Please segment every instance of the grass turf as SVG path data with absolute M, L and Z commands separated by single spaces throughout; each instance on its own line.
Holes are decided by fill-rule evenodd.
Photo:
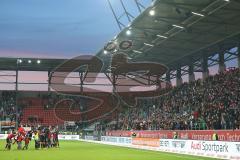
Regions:
M 211 158 L 198 157 L 183 155 L 151 151 L 141 150 L 125 148 L 99 144 L 89 143 L 77 141 L 60 141 L 60 148 L 43 149 L 35 150 L 34 147 L 34 142 L 30 142 L 29 150 L 20 151 L 16 149 L 16 145 L 12 146 L 12 151 L 5 151 L 4 149 L 5 145 L 5 141 L 0 141 L 0 147 L 1 145 L 0 154 L 0 160 L 177 160 L 210 160 Z

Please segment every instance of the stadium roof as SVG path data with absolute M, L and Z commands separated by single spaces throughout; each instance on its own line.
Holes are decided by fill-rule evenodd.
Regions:
M 220 50 L 226 50 L 236 46 L 236 41 L 240 41 L 240 19 L 239 21 L 240 13 L 240 1 L 236 0 L 156 0 L 151 7 L 148 8 L 140 15 L 126 28 L 121 31 L 117 37 L 113 41 L 120 42 L 123 40 L 133 40 L 133 50 L 127 51 L 128 56 L 130 57 L 131 61 L 144 61 L 159 62 L 166 65 L 171 68 L 175 68 L 178 66 L 186 65 L 191 61 L 188 59 L 193 59 L 198 60 L 203 54 L 208 55 L 218 52 Z M 102 49 L 98 54 L 102 57 L 105 56 Z
M 124 29 L 115 37 L 114 41 L 119 42 L 123 40 L 133 40 L 133 49 L 126 52 L 129 57 L 130 61 L 148 61 L 161 63 L 173 69 L 179 66 L 187 65 L 189 63 L 193 60 L 197 60 L 203 56 L 201 55 L 209 55 L 224 50 L 229 49 L 236 46 L 236 42 L 240 43 L 240 9 L 240 0 L 157 0 L 133 21 L 130 26 Z M 28 64 L 28 58 L 22 58 L 23 62 L 21 65 L 17 65 L 17 58 L 0 58 L 0 70 L 14 70 L 18 67 L 19 70 L 37 71 L 50 71 L 65 61 L 64 59 L 41 59 L 41 63 L 37 65 L 37 59 L 30 58 L 33 62 Z M 103 49 L 96 54 L 107 61 L 110 58 L 104 54 Z M 130 35 L 125 34 L 130 31 Z
M 15 70 L 30 71 L 50 71 L 54 69 L 59 65 L 63 63 L 66 60 L 62 59 L 45 59 L 27 58 L 0 58 L 0 70 Z M 30 60 L 31 60 L 31 63 L 27 62 Z M 21 59 L 21 63 L 19 62 Z

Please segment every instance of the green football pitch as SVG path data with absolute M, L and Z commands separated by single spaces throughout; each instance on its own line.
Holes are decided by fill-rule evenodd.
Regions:
M 5 141 L 0 141 L 0 147 L 1 145 L 0 154 L 0 160 L 207 160 L 212 158 L 198 157 L 167 153 L 151 151 L 143 150 L 132 149 L 121 147 L 91 143 L 76 141 L 60 141 L 60 148 L 41 149 L 37 150 L 34 149 L 34 142 L 31 142 L 31 145 L 29 146 L 29 150 L 20 151 L 16 149 L 16 145 L 12 146 L 12 151 L 4 151 Z

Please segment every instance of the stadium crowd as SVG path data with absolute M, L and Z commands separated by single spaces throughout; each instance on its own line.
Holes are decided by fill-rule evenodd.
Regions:
M 0 120 L 10 120 L 12 122 L 18 120 L 16 121 L 20 122 L 22 115 L 22 109 L 20 106 L 17 110 L 16 105 L 16 93 L 14 92 L 8 91 L 4 91 L 0 93 L 0 100 L 1 98 L 0 105 Z
M 119 115 L 118 124 L 114 129 L 121 129 L 152 130 L 159 130 L 163 129 L 168 130 L 183 130 L 188 129 L 192 130 L 196 129 L 240 129 L 240 69 L 230 69 L 214 76 L 211 76 L 204 80 L 199 80 L 189 83 L 185 83 L 180 86 L 172 88 L 165 94 L 159 97 L 152 99 L 141 100 L 139 104 L 136 108 L 129 108 Z
M 139 99 L 137 107 L 124 109 L 118 116 L 117 125 L 114 124 L 107 127 L 109 129 L 120 129 L 129 130 L 133 129 L 138 130 L 183 130 L 187 129 L 191 130 L 216 129 L 240 129 L 240 69 L 230 69 L 222 73 L 212 76 L 211 76 L 204 80 L 199 80 L 189 83 L 185 83 L 180 86 L 168 89 L 168 92 L 164 91 L 164 94 L 160 96 L 146 99 Z M 0 120 L 4 120 L 8 119 L 12 121 L 18 120 L 18 124 L 21 124 L 22 110 L 23 107 L 19 106 L 17 112 L 16 107 L 16 96 L 15 92 L 9 92 L 5 91 L 0 94 L 1 98 L 0 105 Z M 42 97 L 43 101 L 43 107 L 46 109 L 50 109 L 56 102 L 67 97 L 58 96 L 53 94 Z M 75 98 L 76 107 L 80 107 L 83 111 L 86 102 L 82 99 Z

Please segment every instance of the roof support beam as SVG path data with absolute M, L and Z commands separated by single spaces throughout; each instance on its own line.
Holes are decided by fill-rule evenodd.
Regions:
M 191 82 L 195 81 L 194 67 L 193 63 L 191 62 L 189 66 L 189 82 Z
M 223 51 L 219 53 L 219 73 L 224 72 L 226 69 L 225 60 L 224 55 L 225 55 L 224 51 Z
M 237 56 L 238 64 L 238 68 L 240 68 L 240 40 L 237 47 Z

